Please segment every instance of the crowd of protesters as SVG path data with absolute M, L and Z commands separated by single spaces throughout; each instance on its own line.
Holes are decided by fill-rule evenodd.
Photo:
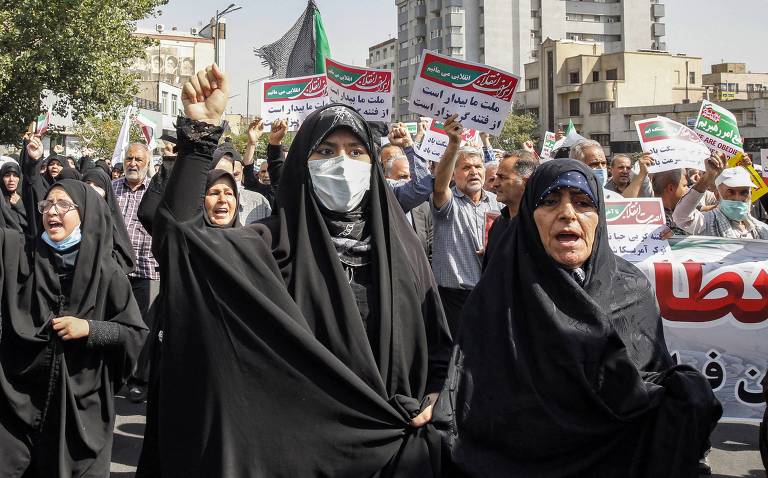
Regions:
M 462 145 L 463 126 L 454 115 L 443 123 L 449 142 L 440 162 L 432 163 L 416 154 L 426 125 L 413 137 L 403 123 L 389 125 L 385 143 L 355 110 L 337 103 L 322 107 L 307 117 L 287 146 L 287 121 L 275 122 L 268 133 L 262 120 L 251 123 L 244 155 L 222 135 L 228 88 L 227 77 L 214 65 L 192 77 L 182 90 L 185 114 L 177 119 L 177 137 L 167 139 L 162 160 L 153 165 L 150 150 L 141 143 L 128 146 L 121 164 L 44 153 L 40 137 L 27 134 L 19 158 L 0 167 L 0 289 L 2 296 L 0 339 L 0 477 L 108 477 L 115 417 L 114 396 L 125 385 L 130 400 L 147 403 L 147 425 L 137 477 L 344 476 L 519 476 L 692 477 L 705 470 L 709 436 L 723 411 L 704 375 L 689 366 L 676 364 L 669 354 L 653 289 L 639 269 L 610 252 L 604 206 L 610 198 L 659 197 L 663 202 L 668 233 L 768 240 L 762 202 L 751 202 L 752 181 L 744 167 L 725 168 L 724 156 L 710 156 L 703 171 L 679 169 L 649 175 L 650 157 L 616 154 L 608 160 L 599 142 L 583 139 L 543 160 L 528 141 L 517 151 L 493 150 L 489 136 Z M 266 160 L 253 160 L 263 134 L 269 135 Z M 489 231 L 487 213 L 499 213 Z

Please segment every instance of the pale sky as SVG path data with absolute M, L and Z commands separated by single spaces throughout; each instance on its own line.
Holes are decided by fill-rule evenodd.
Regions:
M 746 62 L 749 70 L 756 72 L 768 72 L 768 33 L 763 22 L 768 15 L 768 0 L 732 0 L 726 3 L 716 0 L 662 0 L 666 5 L 666 43 L 669 51 L 703 57 L 705 72 L 709 72 L 709 65 L 724 60 Z M 246 81 L 270 74 L 253 53 L 253 48 L 271 43 L 281 37 L 293 24 L 306 7 L 306 0 L 223 0 L 219 3 L 208 0 L 171 0 L 162 10 L 162 16 L 141 21 L 139 26 L 151 28 L 157 23 L 163 23 L 168 31 L 173 25 L 183 30 L 207 24 L 218 8 L 223 10 L 233 1 L 244 8 L 227 15 L 228 35 L 226 46 L 227 70 L 231 80 L 231 95 L 240 95 L 231 99 L 227 112 L 246 114 Z M 317 0 L 329 39 L 332 57 L 341 62 L 363 66 L 368 55 L 368 47 L 396 36 L 397 26 L 395 0 Z M 251 86 L 251 115 L 257 107 L 258 83 Z

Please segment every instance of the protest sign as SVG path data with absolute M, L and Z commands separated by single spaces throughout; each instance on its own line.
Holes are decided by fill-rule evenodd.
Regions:
M 681 124 L 664 117 L 657 117 L 634 122 L 643 151 L 651 156 L 653 162 L 648 168 L 649 173 L 655 173 L 675 169 L 686 168 L 705 169 L 705 162 L 710 155 L 710 151 L 696 133 L 687 127 Z
M 768 193 L 768 187 L 761 176 L 752 165 L 739 167 L 744 167 L 748 172 L 751 180 L 755 187 L 752 192 L 751 199 L 752 197 L 752 202 L 755 202 Z M 744 159 L 743 153 L 739 153 L 727 161 L 726 165 L 728 168 L 735 167 Z
M 460 60 L 424 50 L 418 74 L 413 85 L 410 100 L 410 111 L 442 121 L 454 114 L 458 114 L 460 122 L 466 127 L 493 134 L 499 134 L 512 108 L 512 99 L 520 78 L 507 72 L 484 65 Z
M 540 158 L 543 162 L 551 159 L 551 154 L 553 150 L 556 143 L 556 133 L 547 131 L 544 137 Z
M 669 252 L 669 246 L 666 240 L 661 239 L 661 233 L 666 230 L 664 210 L 661 198 L 634 198 L 621 200 L 608 200 L 605 204 L 605 214 L 607 223 L 609 244 L 615 254 L 631 262 L 640 262 L 652 256 L 663 256 Z
M 762 417 L 766 404 L 761 393 L 760 383 L 768 368 L 768 272 L 765 259 L 768 255 L 768 241 L 726 239 L 709 237 L 688 237 L 680 240 L 672 238 L 670 255 L 663 259 L 652 258 L 636 265 L 651 281 L 664 321 L 664 330 L 667 346 L 675 361 L 691 365 L 705 375 L 724 408 L 723 419 L 758 420 Z
M 289 131 L 296 131 L 303 120 L 316 109 L 329 103 L 326 88 L 326 76 L 322 74 L 280 80 L 268 81 L 263 82 L 263 103 L 261 115 L 265 125 L 265 130 L 271 130 L 271 123 L 281 119 L 288 119 Z
M 760 152 L 760 164 L 764 169 L 768 167 L 768 149 L 761 149 Z
M 436 121 L 432 121 L 420 145 L 418 145 L 417 154 L 424 159 L 435 162 L 440 161 L 447 147 L 449 139 L 445 132 L 443 123 Z M 465 129 L 462 135 L 462 145 L 476 138 L 478 133 L 475 129 Z
M 345 65 L 326 58 L 326 74 L 328 81 L 328 94 L 331 102 L 337 102 L 350 106 L 360 113 L 366 121 L 391 122 L 392 90 L 393 72 L 388 70 L 369 69 Z
M 415 122 L 406 122 L 408 123 L 404 123 L 404 124 L 408 131 L 411 136 L 413 136 L 417 134 L 418 130 L 418 124 Z
M 736 118 L 730 111 L 714 103 L 704 100 L 700 109 L 696 124 L 695 130 L 703 141 L 711 151 L 718 153 L 724 153 L 728 159 L 743 151 L 743 146 Z

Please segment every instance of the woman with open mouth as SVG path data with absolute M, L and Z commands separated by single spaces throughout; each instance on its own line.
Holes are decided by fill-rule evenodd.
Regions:
M 2 309 L 2 334 L 0 338 L 0 425 L 0 468 L 5 476 L 46 477 L 60 478 L 78 476 L 107 477 L 109 473 L 115 412 L 114 395 L 131 372 L 147 332 L 125 274 L 112 255 L 113 227 L 106 203 L 90 186 L 75 180 L 62 180 L 49 188 L 30 220 L 28 240 L 33 242 L 25 246 L 21 234 L 0 229 Z
M 443 394 L 436 405 L 437 426 L 444 431 L 457 477 L 511 476 L 568 477 L 698 477 L 698 463 L 722 410 L 706 379 L 691 366 L 674 364 L 665 344 L 660 313 L 648 279 L 630 263 L 615 256 L 609 248 L 602 187 L 588 166 L 573 160 L 553 160 L 542 164 L 528 180 L 518 215 L 500 239 L 498 248 L 464 309 L 463 323 L 473 324 L 461 331 Z

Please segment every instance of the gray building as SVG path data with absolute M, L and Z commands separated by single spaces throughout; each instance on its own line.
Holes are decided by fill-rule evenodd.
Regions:
M 369 56 L 366 62 L 366 67 L 393 71 L 393 96 L 391 112 L 393 121 L 396 117 L 397 113 L 396 107 L 398 99 L 397 89 L 398 81 L 397 75 L 398 71 L 397 67 L 398 59 L 397 39 L 393 38 L 386 41 L 370 47 L 369 50 Z
M 398 81 L 397 92 L 398 116 L 400 120 L 413 121 L 418 116 L 408 113 L 407 101 L 423 50 L 427 49 L 458 58 L 491 65 L 523 76 L 525 64 L 536 60 L 540 45 L 544 39 L 567 39 L 600 43 L 605 53 L 640 50 L 665 50 L 665 26 L 661 19 L 665 16 L 664 5 L 657 0 L 403 0 L 394 0 L 398 10 Z

